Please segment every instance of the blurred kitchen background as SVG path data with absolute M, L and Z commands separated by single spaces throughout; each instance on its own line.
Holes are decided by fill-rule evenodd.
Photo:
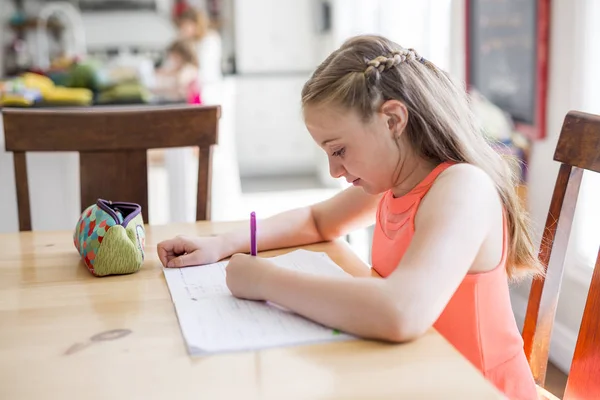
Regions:
M 132 104 L 162 104 L 199 102 L 192 92 L 176 98 L 165 96 L 156 90 L 160 69 L 169 65 L 168 49 L 179 34 L 174 18 L 188 8 L 201 11 L 209 20 L 209 30 L 198 47 L 201 67 L 207 69 L 201 92 L 202 104 L 221 104 L 220 136 L 213 167 L 213 220 L 247 219 L 251 210 L 263 218 L 286 209 L 322 201 L 346 187 L 344 182 L 330 178 L 325 154 L 312 141 L 301 119 L 300 90 L 314 68 L 349 36 L 364 33 L 379 33 L 407 47 L 411 47 L 459 80 L 464 80 L 467 69 L 466 24 L 466 0 L 189 0 L 185 3 L 176 0 L 0 0 L 0 91 L 2 106 L 34 107 L 89 106 Z M 596 50 L 600 37 L 600 1 L 588 0 L 469 0 L 474 4 L 494 4 L 497 8 L 524 7 L 532 11 L 531 15 L 516 14 L 524 30 L 531 33 L 547 27 L 547 52 L 539 51 L 547 64 L 547 74 L 529 74 L 524 86 L 544 85 L 545 94 L 535 100 L 546 107 L 541 135 L 535 136 L 524 134 L 501 106 L 473 91 L 473 103 L 488 135 L 506 144 L 505 150 L 523 160 L 523 181 L 519 189 L 531 212 L 538 244 L 559 167 L 552 158 L 565 113 L 572 109 L 600 114 L 600 53 Z M 600 216 L 593 206 L 600 203 L 600 183 L 596 177 L 585 175 L 573 238 L 569 243 L 570 256 L 552 340 L 552 361 L 563 371 L 568 371 L 600 235 Z M 72 229 L 79 215 L 78 155 L 69 153 L 27 154 L 34 230 Z M 154 150 L 150 156 L 150 224 L 194 220 L 194 192 L 197 157 L 192 149 Z M 0 233 L 18 231 L 13 161 L 12 155 L 4 151 L 4 134 L 0 131 Z M 352 234 L 348 239 L 361 258 L 369 262 L 369 229 Z M 513 305 L 518 322 L 522 323 L 529 286 L 514 287 Z M 549 6 L 544 18 L 535 15 L 541 3 Z M 525 40 L 522 47 L 536 54 L 535 46 Z M 524 72 L 505 68 L 506 77 Z
M 409 47 L 413 47 L 445 69 L 450 67 L 450 30 L 451 0 L 432 0 L 417 2 L 402 0 L 103 0 L 3 0 L 0 9 L 3 24 L 0 31 L 0 76 L 4 77 L 4 106 L 42 107 L 140 104 L 169 104 L 188 100 L 161 97 L 152 91 L 157 79 L 156 71 L 167 59 L 169 45 L 178 38 L 177 14 L 188 8 L 200 11 L 210 20 L 209 31 L 199 58 L 202 66 L 214 71 L 203 85 L 201 103 L 222 105 L 219 144 L 215 156 L 213 187 L 213 220 L 245 219 L 252 209 L 262 218 L 288 208 L 310 204 L 329 197 L 345 187 L 345 182 L 332 179 L 329 174 L 326 156 L 313 142 L 304 126 L 299 108 L 301 87 L 315 67 L 350 35 L 369 32 L 386 35 Z M 78 209 L 78 173 L 77 154 L 28 154 L 34 229 L 69 229 Z M 150 156 L 150 224 L 193 220 L 195 207 L 194 187 L 196 154 L 191 148 L 153 152 Z M 6 212 L 0 223 L 0 232 L 17 230 L 12 156 L 2 150 L 0 154 L 0 184 L 3 188 L 0 203 Z M 355 232 L 354 243 L 363 258 L 368 259 L 368 232 Z

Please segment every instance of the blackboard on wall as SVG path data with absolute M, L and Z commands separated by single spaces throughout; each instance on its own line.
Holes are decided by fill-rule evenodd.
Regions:
M 469 87 L 477 90 L 512 117 L 518 129 L 532 139 L 539 139 L 545 137 L 545 111 L 547 76 L 549 2 L 549 0 L 466 0 L 467 66 L 467 82 Z

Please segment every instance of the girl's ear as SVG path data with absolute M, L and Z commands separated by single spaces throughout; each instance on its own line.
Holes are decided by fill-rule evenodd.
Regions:
M 408 111 L 404 103 L 397 100 L 388 100 L 382 104 L 381 108 L 381 112 L 385 115 L 387 123 L 387 127 L 390 133 L 393 137 L 395 139 L 399 138 L 404 131 L 408 121 Z

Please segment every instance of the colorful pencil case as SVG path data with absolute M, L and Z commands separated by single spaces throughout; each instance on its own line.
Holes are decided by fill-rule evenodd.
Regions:
M 74 244 L 88 269 L 95 276 L 101 276 L 135 273 L 141 268 L 144 258 L 145 230 L 140 205 L 134 203 L 120 202 L 113 202 L 102 199 L 98 199 L 97 203 L 86 208 L 79 219 L 73 236 Z

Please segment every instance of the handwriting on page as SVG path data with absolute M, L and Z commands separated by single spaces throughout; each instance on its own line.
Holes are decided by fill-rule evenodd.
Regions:
M 178 316 L 179 322 L 190 353 L 194 354 L 227 351 L 252 350 L 270 347 L 338 340 L 347 340 L 353 338 L 349 335 L 342 334 L 293 313 L 280 307 L 268 303 L 238 299 L 232 296 L 226 285 L 226 261 L 213 264 L 179 269 L 165 269 L 164 271 Z M 343 276 L 347 274 L 325 254 L 303 250 L 296 251 L 268 259 L 280 267 L 315 274 L 334 276 Z
M 248 349 L 254 349 L 314 342 L 336 338 L 336 334 L 330 329 L 324 327 L 274 306 L 265 303 L 237 299 L 232 296 L 218 298 L 214 297 L 205 298 L 195 303 L 191 308 L 181 312 L 189 319 L 187 328 L 188 333 L 186 339 L 198 350 L 205 352 L 232 351 Z
M 226 280 L 225 269 L 227 264 L 225 261 L 213 264 L 194 268 L 185 268 L 178 271 L 181 275 L 181 278 L 186 288 L 186 292 L 191 300 L 197 300 L 208 296 L 217 295 L 232 295 L 226 285 Z

